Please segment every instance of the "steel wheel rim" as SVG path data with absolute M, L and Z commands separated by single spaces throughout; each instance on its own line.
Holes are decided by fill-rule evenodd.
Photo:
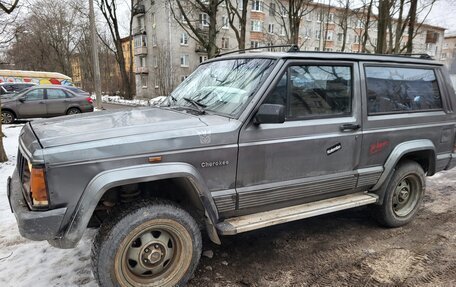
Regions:
M 397 217 L 405 217 L 409 215 L 413 211 L 417 205 L 419 201 L 421 191 L 419 179 L 414 175 L 408 175 L 401 179 L 395 188 L 393 195 L 392 204 L 393 211 Z
M 122 243 L 123 247 L 119 248 L 115 258 L 115 263 L 116 275 L 119 282 L 123 282 L 122 286 L 171 286 L 178 283 L 174 281 L 181 278 L 190 264 L 191 257 L 189 261 L 182 253 L 186 244 L 185 240 L 191 240 L 191 238 L 181 238 L 185 229 L 181 226 L 177 227 L 172 224 L 152 224 L 148 223 L 146 228 L 141 228 L 144 224 L 132 231 Z M 137 242 L 139 238 L 141 242 Z
M 1 118 L 2 122 L 3 123 L 8 124 L 12 122 L 13 121 L 13 117 L 11 113 L 6 112 L 2 112 L 1 114 L 2 120 Z

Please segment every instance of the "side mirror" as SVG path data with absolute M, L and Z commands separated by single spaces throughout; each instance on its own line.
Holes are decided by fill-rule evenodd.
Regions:
M 18 100 L 22 103 L 26 102 L 25 101 L 25 98 L 19 98 Z
M 284 123 L 285 121 L 285 108 L 283 105 L 275 104 L 262 104 L 254 118 L 254 124 L 271 123 Z

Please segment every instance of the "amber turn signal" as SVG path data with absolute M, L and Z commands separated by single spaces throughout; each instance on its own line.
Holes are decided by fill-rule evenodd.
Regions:
M 44 168 L 40 167 L 32 167 L 31 171 L 30 188 L 31 196 L 33 200 L 33 205 L 38 206 L 44 206 L 48 205 L 48 197 L 46 187 L 45 177 L 45 173 Z
M 162 158 L 161 156 L 158 156 L 154 157 L 149 157 L 148 160 L 149 163 L 156 163 L 161 162 Z

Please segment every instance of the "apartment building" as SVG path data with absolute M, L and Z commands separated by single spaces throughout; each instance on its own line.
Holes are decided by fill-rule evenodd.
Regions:
M 134 7 L 134 34 L 136 74 L 136 96 L 148 98 L 165 95 L 170 89 L 163 89 L 164 85 L 174 87 L 182 81 L 202 62 L 208 59 L 205 49 L 199 45 L 185 27 L 184 17 L 171 8 L 169 0 L 137 0 Z M 366 26 L 365 12 L 361 9 L 346 10 L 342 8 L 315 3 L 311 3 L 302 14 L 299 35 L 299 46 L 302 51 L 355 52 L 363 52 L 363 37 Z M 289 41 L 290 35 L 287 16 L 286 1 L 278 0 L 250 0 L 248 7 L 242 7 L 242 1 L 236 0 L 231 0 L 234 6 L 239 10 L 247 9 L 246 48 L 253 48 L 285 44 Z M 414 48 L 413 53 L 424 53 L 434 56 L 441 54 L 445 28 L 424 24 L 419 26 L 417 33 L 414 39 Z M 217 19 L 217 38 L 216 43 L 221 53 L 237 50 L 238 46 L 234 31 L 230 28 L 225 2 L 218 6 Z M 365 46 L 366 52 L 374 52 L 377 42 L 376 18 L 374 14 L 371 18 L 368 28 L 368 40 Z M 194 11 L 189 14 L 197 25 L 198 31 L 205 32 L 209 26 L 209 15 Z M 400 50 L 406 45 L 408 36 L 405 34 L 400 36 Z M 268 48 L 262 50 L 274 51 L 278 49 Z M 258 49 L 250 52 L 254 53 L 262 49 Z M 166 58 L 166 65 L 161 64 Z
M 450 36 L 445 36 L 443 43 L 442 53 L 441 54 L 440 61 L 444 63 L 449 70 L 451 74 L 456 74 L 456 35 L 448 35 Z

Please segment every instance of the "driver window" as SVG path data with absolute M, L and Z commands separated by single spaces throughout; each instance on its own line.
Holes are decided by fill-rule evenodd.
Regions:
M 24 98 L 27 101 L 32 101 L 43 100 L 44 98 L 44 89 L 36 89 L 27 93 Z
M 285 105 L 287 109 L 287 120 L 294 120 L 306 118 L 338 116 L 350 115 L 352 104 L 352 79 L 351 66 L 291 66 L 279 82 L 276 87 L 264 103 Z

